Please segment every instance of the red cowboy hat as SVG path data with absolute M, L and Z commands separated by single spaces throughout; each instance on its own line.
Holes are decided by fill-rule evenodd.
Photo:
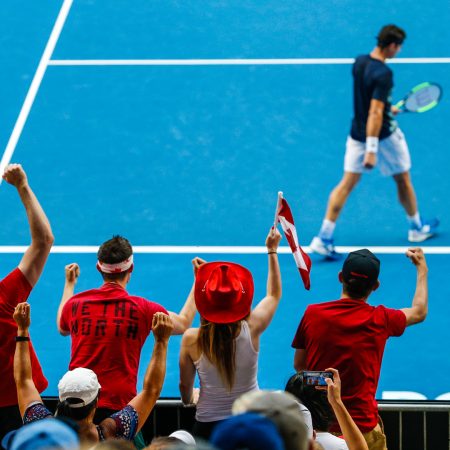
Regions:
M 210 262 L 200 266 L 197 273 L 195 283 L 195 302 L 200 315 L 209 322 L 218 323 L 231 323 L 242 319 L 250 313 L 252 300 L 254 292 L 254 288 L 252 275 L 249 270 L 238 264 L 227 262 Z

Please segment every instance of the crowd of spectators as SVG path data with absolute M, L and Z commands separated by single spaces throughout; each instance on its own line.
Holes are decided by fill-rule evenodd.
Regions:
M 367 249 L 349 253 L 338 276 L 343 292 L 338 300 L 308 306 L 293 341 L 295 372 L 282 392 L 259 390 L 257 376 L 260 337 L 274 317 L 282 295 L 282 284 L 277 252 L 281 236 L 275 227 L 271 228 L 266 239 L 268 271 L 265 297 L 253 308 L 254 279 L 247 268 L 232 262 L 207 262 L 199 258 L 193 260 L 194 279 L 191 291 L 179 313 L 169 312 L 161 305 L 130 294 L 126 290 L 134 267 L 132 246 L 125 238 L 116 235 L 99 247 L 97 268 L 103 280 L 101 287 L 74 294 L 80 268 L 74 262 L 65 267 L 66 281 L 56 320 L 59 332 L 71 338 L 71 358 L 68 370 L 58 383 L 59 400 L 55 415 L 44 405 L 40 394 L 48 385 L 30 339 L 31 308 L 26 300 L 41 274 L 53 243 L 53 236 L 49 221 L 29 185 L 21 165 L 11 164 L 2 175 L 5 181 L 16 188 L 27 214 L 32 242 L 17 267 L 0 282 L 0 377 L 0 435 L 2 447 L 7 450 L 52 449 L 192 449 L 304 450 L 319 449 L 386 450 L 386 441 L 375 398 L 385 343 L 390 336 L 401 336 L 407 326 L 423 321 L 427 313 L 428 298 L 426 261 L 421 248 L 408 249 L 407 256 L 417 269 L 416 289 L 411 307 L 398 310 L 368 304 L 368 298 L 379 286 L 380 260 Z M 192 430 L 177 430 L 169 436 L 158 436 L 146 443 L 140 431 L 159 397 L 165 378 L 168 341 L 172 334 L 183 334 L 180 352 L 180 393 L 183 404 L 196 406 L 196 420 Z M 136 390 L 137 373 L 143 344 L 150 333 L 154 335 L 154 346 L 141 391 Z M 306 381 L 306 371 L 325 371 L 318 386 Z M 190 328 L 197 310 L 200 316 L 200 328 Z M 194 387 L 198 375 L 200 388 Z

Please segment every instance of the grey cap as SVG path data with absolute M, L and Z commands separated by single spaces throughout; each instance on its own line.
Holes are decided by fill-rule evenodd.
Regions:
M 244 394 L 235 401 L 232 408 L 233 415 L 249 412 L 253 412 L 261 414 L 273 421 L 277 427 L 283 439 L 286 450 L 307 450 L 309 442 L 307 428 L 300 412 L 297 399 L 292 395 L 286 392 L 280 391 L 254 391 Z

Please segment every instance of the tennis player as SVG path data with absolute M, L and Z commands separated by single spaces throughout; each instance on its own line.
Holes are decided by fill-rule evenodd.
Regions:
M 410 177 L 411 159 L 405 138 L 393 117 L 400 111 L 391 105 L 391 93 L 393 86 L 393 73 L 385 63 L 386 59 L 395 57 L 400 50 L 406 35 L 405 31 L 394 25 L 386 25 L 380 31 L 377 37 L 377 45 L 369 55 L 361 55 L 356 58 L 352 71 L 353 76 L 354 112 L 350 134 L 347 138 L 343 178 L 330 194 L 326 213 L 318 236 L 314 237 L 310 245 L 311 250 L 332 259 L 337 259 L 341 256 L 335 252 L 333 237 L 336 221 L 349 195 L 360 179 L 363 172 L 371 170 L 378 164 L 382 175 L 392 176 L 396 182 L 399 200 L 406 212 L 409 223 L 408 241 L 413 242 L 421 242 L 433 236 L 439 223 L 438 219 L 424 220 L 419 213 L 414 188 Z

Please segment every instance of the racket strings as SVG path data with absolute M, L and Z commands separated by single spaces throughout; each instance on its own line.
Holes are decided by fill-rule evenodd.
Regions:
M 424 106 L 428 104 L 433 100 L 430 94 L 429 89 L 424 89 L 417 94 L 417 98 L 416 99 L 418 106 Z
M 406 109 L 412 112 L 423 112 L 435 106 L 438 102 L 440 98 L 441 94 L 441 89 L 438 85 L 434 84 L 429 84 L 422 87 L 409 95 L 404 104 L 405 104 Z

